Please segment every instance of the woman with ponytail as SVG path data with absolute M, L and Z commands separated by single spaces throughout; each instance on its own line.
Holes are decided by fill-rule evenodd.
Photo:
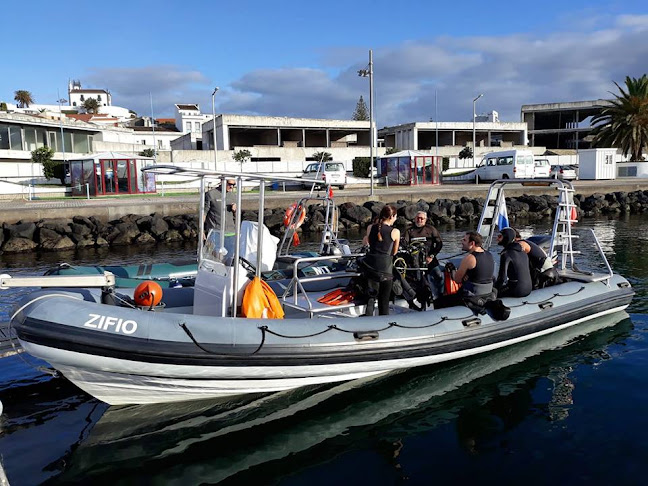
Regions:
M 393 227 L 397 217 L 397 211 L 395 207 L 390 205 L 385 205 L 381 210 L 378 221 L 369 226 L 363 243 L 369 246 L 369 251 L 364 260 L 363 265 L 367 279 L 367 283 L 369 290 L 369 299 L 367 306 L 366 315 L 373 315 L 376 296 L 378 301 L 379 315 L 389 315 L 389 303 L 392 287 L 393 256 L 398 250 L 400 239 L 400 231 Z

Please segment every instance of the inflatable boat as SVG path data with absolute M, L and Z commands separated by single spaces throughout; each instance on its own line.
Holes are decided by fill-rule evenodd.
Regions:
M 36 290 L 20 303 L 11 320 L 24 351 L 44 360 L 85 391 L 108 404 L 159 403 L 285 390 L 307 385 L 340 382 L 477 355 L 520 343 L 625 310 L 635 295 L 628 280 L 612 271 L 593 232 L 593 242 L 601 261 L 593 271 L 583 271 L 575 262 L 581 250 L 575 247 L 573 188 L 569 182 L 550 180 L 546 184 L 558 187 L 558 204 L 549 248 L 561 278 L 561 284 L 535 290 L 527 297 L 501 299 L 511 314 L 503 321 L 488 313 L 476 313 L 464 306 L 420 311 L 411 309 L 405 300 L 395 299 L 390 308 L 390 315 L 365 317 L 366 304 L 353 300 L 335 306 L 320 302 L 331 290 L 348 288 L 349 279 L 363 277 L 353 271 L 300 277 L 297 271 L 287 286 L 258 285 L 265 264 L 260 251 L 244 257 L 238 245 L 228 252 L 219 236 L 202 250 L 194 287 L 164 289 L 159 301 L 143 301 L 137 290 L 116 288 L 112 274 L 86 277 L 41 277 L 30 285 L 59 287 Z M 508 184 L 524 182 L 502 180 L 491 185 L 477 229 L 490 245 L 505 201 L 504 189 Z M 343 262 L 357 258 L 354 254 L 310 257 L 292 256 L 293 268 L 325 259 Z M 260 180 L 260 214 L 263 214 L 263 188 L 266 176 L 199 171 L 207 176 Z M 22 286 L 26 280 L 1 276 L 0 286 Z M 258 224 L 259 248 L 263 248 L 263 224 Z M 44 278 L 71 280 L 44 282 Z

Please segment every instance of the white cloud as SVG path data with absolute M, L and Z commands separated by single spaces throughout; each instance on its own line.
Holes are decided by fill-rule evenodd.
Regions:
M 438 94 L 438 119 L 469 121 L 472 113 L 472 99 L 481 92 L 485 95 L 478 103 L 478 112 L 497 110 L 504 121 L 518 121 L 522 104 L 584 100 L 609 97 L 608 91 L 615 91 L 613 80 L 622 83 L 626 76 L 640 76 L 646 73 L 648 16 L 622 16 L 607 18 L 582 18 L 577 31 L 565 30 L 561 32 L 463 37 L 441 37 L 430 40 L 407 41 L 401 44 L 374 50 L 375 112 L 378 126 L 428 120 L 434 116 L 435 89 Z M 322 68 L 302 67 L 252 70 L 221 89 L 217 96 L 217 112 L 349 119 L 361 94 L 368 103 L 369 80 L 357 77 L 357 71 L 367 65 L 367 51 L 351 46 L 347 49 L 337 47 L 317 54 L 324 64 Z M 155 104 L 168 114 L 172 114 L 174 102 L 200 102 L 205 112 L 211 112 L 211 87 L 208 79 L 200 72 L 173 66 L 152 66 L 139 69 L 104 69 L 91 71 L 87 81 L 112 90 L 114 103 L 148 113 L 148 93 L 152 91 Z

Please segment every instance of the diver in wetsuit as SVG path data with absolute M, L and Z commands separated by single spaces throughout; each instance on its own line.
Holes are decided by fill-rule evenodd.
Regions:
M 389 303 L 393 282 L 393 256 L 398 250 L 400 239 L 400 231 L 393 227 L 397 217 L 397 209 L 390 205 L 385 205 L 382 209 L 377 222 L 369 226 L 363 242 L 371 248 L 362 263 L 361 269 L 367 278 L 367 284 L 369 288 L 369 299 L 366 310 L 366 315 L 373 315 L 376 295 L 378 300 L 379 315 L 389 315 Z
M 544 288 L 558 283 L 559 279 L 558 273 L 555 269 L 551 260 L 543 249 L 532 241 L 526 240 L 522 240 L 521 236 L 516 229 L 516 240 L 522 247 L 525 252 L 528 256 L 533 289 Z
M 434 309 L 463 305 L 465 305 L 479 312 L 489 300 L 492 300 L 494 261 L 492 254 L 482 248 L 483 238 L 478 232 L 467 232 L 461 240 L 462 250 L 469 252 L 462 260 L 454 276 L 454 281 L 462 285 L 458 292 L 448 295 L 444 295 L 434 300 Z
M 512 228 L 503 228 L 498 236 L 498 245 L 503 246 L 504 250 L 501 252 L 499 272 L 495 285 L 498 291 L 498 297 L 524 297 L 529 295 L 532 290 L 532 284 L 529 266 L 529 258 L 520 244 L 515 240 L 516 236 L 516 231 Z

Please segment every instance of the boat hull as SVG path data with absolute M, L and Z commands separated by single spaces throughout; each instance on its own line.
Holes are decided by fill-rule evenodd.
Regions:
M 27 352 L 48 362 L 86 392 L 109 404 L 170 402 L 283 390 L 314 384 L 346 381 L 401 369 L 438 363 L 477 355 L 547 335 L 599 317 L 625 310 L 634 294 L 626 280 L 615 274 L 608 285 L 602 282 L 571 282 L 536 291 L 524 299 L 504 299 L 513 312 L 507 321 L 496 321 L 487 316 L 475 316 L 465 307 L 405 313 L 377 317 L 273 320 L 207 317 L 181 313 L 183 298 L 189 298 L 193 289 L 178 289 L 168 295 L 168 312 L 150 312 L 100 304 L 97 296 L 87 291 L 42 292 L 18 314 L 14 323 L 20 341 Z
M 195 365 L 170 365 L 134 361 L 89 355 L 23 342 L 26 351 L 45 360 L 81 389 L 100 400 L 111 405 L 160 403 L 232 396 L 245 394 L 277 392 L 309 385 L 339 382 L 374 376 L 393 371 L 444 362 L 477 355 L 510 346 L 544 336 L 604 316 L 622 312 L 628 305 L 623 305 L 533 333 L 514 338 L 464 350 L 411 358 L 393 359 L 337 364 L 278 366 L 203 367 Z M 94 369 L 86 367 L 89 361 L 94 362 Z

